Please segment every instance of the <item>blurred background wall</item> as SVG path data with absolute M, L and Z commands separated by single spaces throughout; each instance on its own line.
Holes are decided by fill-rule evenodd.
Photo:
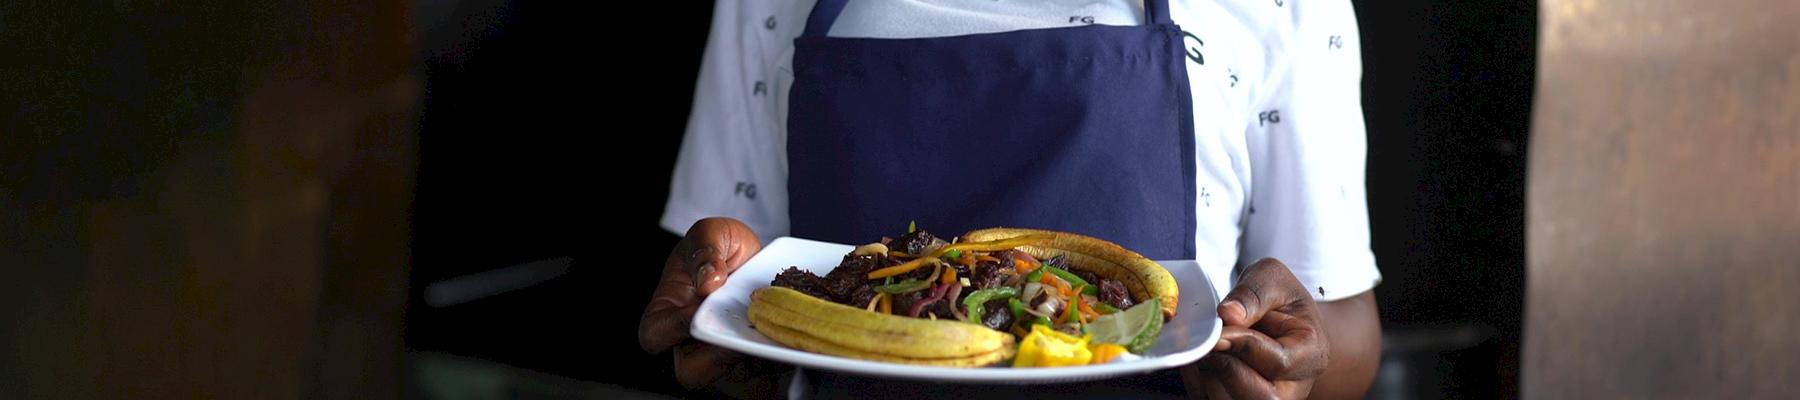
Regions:
M 1675 1 L 1545 0 L 1541 70 L 1530 170 L 1528 303 L 1522 390 L 1530 398 L 1796 398 L 1800 392 L 1792 383 L 1800 374 L 1800 297 L 1793 290 L 1800 282 L 1800 142 L 1800 25 L 1800 3 L 1729 0 L 1700 3 Z
M 137 397 L 308 398 L 426 395 L 429 383 L 527 375 L 550 377 L 537 387 L 593 385 L 678 394 L 665 356 L 644 355 L 635 341 L 636 321 L 675 236 L 657 227 L 711 17 L 711 1 L 602 3 L 512 0 L 420 0 L 408 2 L 145 2 L 0 4 L 0 36 L 7 39 L 0 100 L 0 234 L 0 310 L 13 324 L 1 331 L 9 357 L 0 369 L 0 398 Z M 1524 176 L 1535 61 L 1537 5 L 1530 1 L 1460 2 L 1355 1 L 1363 39 L 1365 113 L 1369 128 L 1369 197 L 1375 250 L 1386 280 L 1378 289 L 1390 350 L 1376 395 L 1399 398 L 1516 397 L 1524 278 Z M 528 288 L 441 308 L 424 301 L 430 284 L 503 267 L 567 257 L 566 272 Z M 475 370 L 499 364 L 487 375 L 444 373 L 446 366 Z M 541 389 L 558 395 L 600 392 Z
M 0 183 L 0 342 L 0 398 L 390 398 L 400 396 L 405 354 L 400 334 L 407 296 L 409 219 L 417 160 L 416 129 L 421 88 L 409 3 L 395 1 L 336 2 L 303 0 L 283 2 L 0 2 Z

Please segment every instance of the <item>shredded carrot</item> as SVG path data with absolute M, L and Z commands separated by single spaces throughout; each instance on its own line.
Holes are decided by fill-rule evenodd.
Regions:
M 1051 274 L 1043 274 L 1040 278 L 1041 283 L 1054 287 L 1065 297 L 1073 296 L 1073 289 L 1065 282 Z
M 947 245 L 922 257 L 894 266 L 871 271 L 868 275 L 868 279 L 878 279 L 903 274 L 924 266 L 924 260 L 936 259 L 951 251 L 967 252 L 972 251 L 994 251 L 1007 250 L 1021 246 L 1031 245 L 1052 238 L 1047 235 L 1027 235 L 1012 238 L 983 242 L 966 242 Z
M 1084 298 L 1078 294 L 1072 298 L 1074 298 L 1074 309 L 1072 312 L 1076 313 L 1077 321 L 1080 323 L 1084 324 L 1088 322 L 1086 310 L 1090 307 L 1084 302 Z
M 1016 270 L 1021 273 L 1028 273 L 1038 268 L 1038 265 L 1030 260 L 1019 258 L 1013 258 Z
M 1077 304 L 1079 301 L 1079 296 L 1070 300 L 1072 303 L 1064 307 L 1061 313 L 1057 315 L 1055 322 L 1060 323 L 1063 321 L 1067 321 L 1071 312 L 1075 312 L 1079 314 L 1076 310 L 1078 309 Z
M 1085 323 L 1097 317 L 1100 314 L 1092 308 L 1089 302 L 1083 301 L 1077 303 L 1079 310 L 1084 318 L 1081 322 Z
M 912 271 L 924 266 L 928 261 L 937 258 L 936 257 L 923 257 L 906 262 L 895 266 L 883 268 L 873 271 L 868 274 L 868 279 L 877 279 L 904 274 Z

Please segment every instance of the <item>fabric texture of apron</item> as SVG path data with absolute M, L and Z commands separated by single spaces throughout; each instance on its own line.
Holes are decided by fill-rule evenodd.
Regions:
M 1181 30 L 1169 20 L 1166 0 L 1146 1 L 1147 26 L 1096 25 L 919 39 L 869 39 L 825 37 L 846 0 L 820 0 L 796 45 L 787 129 L 789 212 L 794 236 L 844 243 L 864 243 L 903 232 L 909 221 L 948 238 L 976 228 L 1003 226 L 1064 230 L 1112 241 L 1154 259 L 1194 259 L 1196 220 L 1194 126 Z

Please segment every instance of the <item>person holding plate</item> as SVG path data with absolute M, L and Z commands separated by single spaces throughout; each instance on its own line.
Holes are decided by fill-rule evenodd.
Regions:
M 640 323 L 640 344 L 650 353 L 673 352 L 678 381 L 688 388 L 731 397 L 1060 397 L 1361 398 L 1372 381 L 1380 353 L 1380 327 L 1372 288 L 1381 280 L 1371 250 L 1364 188 L 1365 136 L 1360 104 L 1361 68 L 1355 18 L 1348 0 L 1048 0 L 1028 2 L 951 0 L 778 2 L 718 1 L 695 100 L 661 225 L 685 236 L 668 257 L 659 286 Z M 852 244 L 888 235 L 911 221 L 940 233 L 994 226 L 1021 226 L 1081 233 L 1121 244 L 1154 260 L 1194 259 L 1226 296 L 1217 309 L 1226 326 L 1215 351 L 1195 363 L 1161 374 L 1075 384 L 987 387 L 888 381 L 808 370 L 803 373 L 692 340 L 688 326 L 700 302 L 773 237 L 790 236 Z

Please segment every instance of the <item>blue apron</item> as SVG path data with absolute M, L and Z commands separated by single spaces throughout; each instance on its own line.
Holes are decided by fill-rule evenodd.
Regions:
M 1112 241 L 1154 259 L 1191 259 L 1195 257 L 1195 187 L 1194 130 L 1181 30 L 1169 20 L 1167 0 L 1146 0 L 1144 26 L 1099 25 L 919 39 L 861 39 L 826 37 L 846 0 L 819 0 L 796 44 L 787 131 L 789 211 L 793 236 L 845 243 L 863 243 L 902 232 L 909 222 L 949 238 L 972 229 L 999 226 L 1028 227 L 1076 232 Z
M 788 121 L 789 212 L 794 236 L 845 243 L 862 243 L 899 233 L 909 222 L 946 236 L 995 225 L 1072 231 L 1112 241 L 1157 260 L 1195 258 L 1195 187 L 1194 130 L 1181 30 L 1169 20 L 1167 0 L 1145 0 L 1146 26 L 1087 26 L 921 39 L 859 39 L 826 37 L 846 0 L 819 0 L 796 44 Z M 850 398 L 935 398 L 1143 397 L 1132 390 L 1181 394 L 1181 382 L 1172 369 L 1156 373 L 1094 383 L 1005 387 L 913 383 L 867 379 L 819 371 L 807 371 L 814 390 L 801 397 Z

